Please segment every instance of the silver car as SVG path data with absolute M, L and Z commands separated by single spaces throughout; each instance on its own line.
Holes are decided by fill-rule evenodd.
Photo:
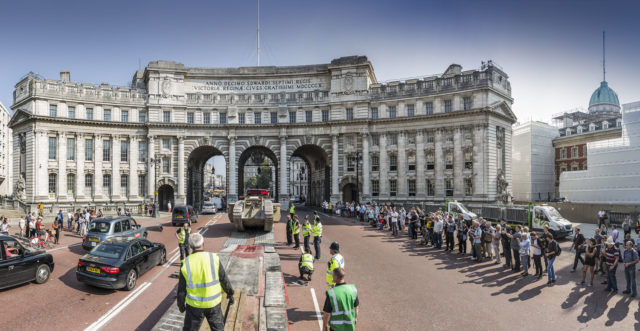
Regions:
M 216 212 L 216 207 L 213 202 L 205 202 L 203 205 L 201 214 L 215 214 Z
M 138 224 L 132 217 L 128 216 L 117 216 L 119 217 L 100 218 L 90 222 L 88 234 L 83 238 L 82 247 L 86 250 L 91 250 L 106 239 L 117 237 L 147 238 L 147 229 Z

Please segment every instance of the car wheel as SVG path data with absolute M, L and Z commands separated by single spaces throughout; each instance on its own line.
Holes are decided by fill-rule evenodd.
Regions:
M 50 270 L 49 266 L 45 264 L 40 264 L 42 265 L 39 265 L 36 271 L 36 275 L 35 279 L 36 283 L 41 284 L 47 282 L 50 276 Z
M 166 250 L 163 249 L 161 253 L 161 256 L 159 265 L 162 265 L 166 263 Z
M 137 279 L 137 272 L 133 269 L 131 269 L 127 275 L 124 289 L 127 291 L 131 291 L 136 285 Z

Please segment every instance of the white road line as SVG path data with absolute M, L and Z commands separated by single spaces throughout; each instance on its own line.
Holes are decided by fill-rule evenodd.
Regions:
M 83 243 L 76 243 L 71 245 L 60 247 L 52 249 L 46 250 L 46 252 L 51 252 L 64 249 L 81 245 Z
M 314 288 L 310 288 L 310 291 L 312 296 L 318 322 L 319 327 L 321 331 L 322 331 L 322 318 L 319 307 L 317 299 Z
M 146 281 L 139 289 L 139 290 L 133 293 L 133 295 L 127 297 L 121 301 L 115 306 L 105 315 L 100 319 L 93 324 L 86 328 L 85 331 L 92 331 L 99 330 L 103 327 L 112 319 L 116 316 L 126 307 L 130 304 L 145 290 L 152 284 Z

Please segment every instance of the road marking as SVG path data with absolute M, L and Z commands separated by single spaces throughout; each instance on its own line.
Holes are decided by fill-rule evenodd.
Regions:
M 145 282 L 139 287 L 122 300 L 98 320 L 85 329 L 85 331 L 93 331 L 101 329 L 103 327 L 111 320 L 121 312 L 124 308 L 130 304 L 146 289 L 152 284 L 148 282 Z
M 314 288 L 310 288 L 310 290 L 313 300 L 319 327 L 321 331 L 322 331 L 322 318 L 319 307 L 317 299 Z
M 77 244 L 73 244 L 65 246 L 52 249 L 46 250 L 46 252 L 51 252 L 64 249 L 81 245 L 83 243 L 75 243 Z

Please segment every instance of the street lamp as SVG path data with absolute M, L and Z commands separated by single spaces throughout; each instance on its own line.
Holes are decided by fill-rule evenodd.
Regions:
M 355 200 L 358 204 L 360 202 L 359 197 L 359 164 L 362 158 L 361 154 L 358 150 L 355 154 L 356 172 L 356 191 Z
M 153 217 L 156 218 L 158 217 L 158 210 L 159 206 L 158 195 L 158 189 L 157 185 L 158 181 L 158 170 L 160 166 L 161 162 L 161 158 L 150 158 L 150 162 L 152 166 L 153 166 L 155 171 L 154 190 L 154 200 Z

